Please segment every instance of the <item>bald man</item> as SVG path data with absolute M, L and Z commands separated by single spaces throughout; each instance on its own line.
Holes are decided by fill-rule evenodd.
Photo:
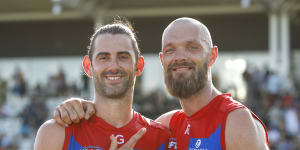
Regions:
M 211 69 L 217 59 L 218 53 L 218 48 L 213 46 L 210 33 L 206 26 L 197 20 L 185 17 L 177 19 L 170 23 L 164 31 L 162 38 L 162 50 L 159 55 L 163 67 L 165 83 L 169 93 L 178 98 L 183 110 L 175 110 L 162 115 L 156 121 L 160 122 L 171 130 L 173 139 L 171 139 L 168 147 L 181 150 L 268 150 L 268 136 L 264 124 L 258 117 L 242 104 L 234 100 L 230 94 L 223 94 L 213 86 L 212 80 Z M 63 105 L 59 106 L 54 116 L 59 123 L 63 124 L 65 123 L 58 114 L 60 109 L 63 109 Z M 72 106 L 76 100 L 71 101 L 69 100 L 66 105 Z M 85 101 L 80 101 L 88 105 L 92 105 Z M 75 109 L 74 112 L 83 110 Z

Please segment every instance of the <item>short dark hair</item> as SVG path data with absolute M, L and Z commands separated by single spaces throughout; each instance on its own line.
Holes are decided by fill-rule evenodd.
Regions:
M 113 23 L 102 26 L 97 29 L 94 33 L 90 39 L 90 43 L 88 47 L 88 55 L 91 61 L 92 61 L 92 58 L 94 50 L 94 44 L 95 40 L 99 35 L 104 34 L 111 34 L 115 35 L 116 34 L 121 34 L 126 35 L 131 39 L 132 47 L 133 45 L 136 60 L 137 62 L 140 55 L 140 50 L 138 46 L 137 39 L 134 30 L 132 26 L 128 20 L 123 18 L 122 19 L 118 18 L 113 21 Z

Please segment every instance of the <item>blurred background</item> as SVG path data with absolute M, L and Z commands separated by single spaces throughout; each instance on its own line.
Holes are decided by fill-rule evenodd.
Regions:
M 295 150 L 300 149 L 300 56 L 300 0 L 141 0 L 0 0 L 0 150 L 32 150 L 37 129 L 43 122 L 51 117 L 56 106 L 66 99 L 72 97 L 79 97 L 92 100 L 93 94 L 92 82 L 83 73 L 81 65 L 82 58 L 85 54 L 90 37 L 97 26 L 108 23 L 116 16 L 123 16 L 129 18 L 137 32 L 140 46 L 146 62 L 143 75 L 137 79 L 134 101 L 134 108 L 146 116 L 153 119 L 163 113 L 180 107 L 177 101 L 168 95 L 165 89 L 161 67 L 158 54 L 161 48 L 161 35 L 165 27 L 173 20 L 179 17 L 192 17 L 201 21 L 210 29 L 214 44 L 219 47 L 219 57 L 213 68 L 213 80 L 216 87 L 226 93 L 230 93 L 238 100 L 245 104 L 261 118 L 267 126 L 272 150 Z

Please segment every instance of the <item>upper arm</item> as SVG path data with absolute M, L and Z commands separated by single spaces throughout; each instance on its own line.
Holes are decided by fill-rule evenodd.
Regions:
M 56 124 L 54 120 L 49 120 L 43 124 L 39 129 L 35 140 L 34 146 L 34 150 L 62 150 L 64 142 L 65 136 L 65 128 L 60 126 L 57 124 Z
M 225 137 L 226 149 L 229 150 L 241 150 L 239 149 L 248 150 L 268 150 L 268 146 L 266 138 L 266 134 L 264 128 L 260 122 L 254 118 L 252 116 L 250 112 L 246 109 L 238 109 L 233 111 L 228 115 L 225 128 Z
M 166 113 L 162 115 L 155 120 L 156 122 L 160 122 L 161 124 L 169 129 L 169 124 L 172 117 L 174 113 L 178 111 L 179 110 L 173 110 L 171 111 Z

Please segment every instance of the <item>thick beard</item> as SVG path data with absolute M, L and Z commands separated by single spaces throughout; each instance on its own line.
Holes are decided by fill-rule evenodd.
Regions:
M 127 74 L 126 72 L 119 70 L 119 71 L 115 73 L 109 72 L 105 72 L 103 73 L 99 76 L 94 77 L 94 84 L 96 91 L 99 95 L 102 95 L 108 98 L 114 99 L 118 99 L 124 97 L 129 89 L 133 86 L 134 83 L 133 76 L 134 73 L 129 74 L 128 79 L 129 80 L 122 81 L 124 82 L 120 84 L 112 87 L 108 86 L 107 85 L 104 81 L 105 75 L 108 74 L 121 74 L 122 76 L 126 76 Z
M 165 83 L 169 93 L 173 96 L 180 99 L 185 99 L 190 97 L 204 88 L 205 84 L 207 80 L 208 64 L 207 60 L 203 65 L 202 67 L 196 67 L 198 66 L 194 63 L 187 63 L 185 64 L 193 68 L 193 70 L 192 74 L 188 77 L 185 78 L 181 76 L 176 77 L 179 79 L 175 79 L 172 75 L 172 67 L 170 67 L 176 64 L 169 65 L 171 66 L 167 68 L 167 72 L 164 72 Z

